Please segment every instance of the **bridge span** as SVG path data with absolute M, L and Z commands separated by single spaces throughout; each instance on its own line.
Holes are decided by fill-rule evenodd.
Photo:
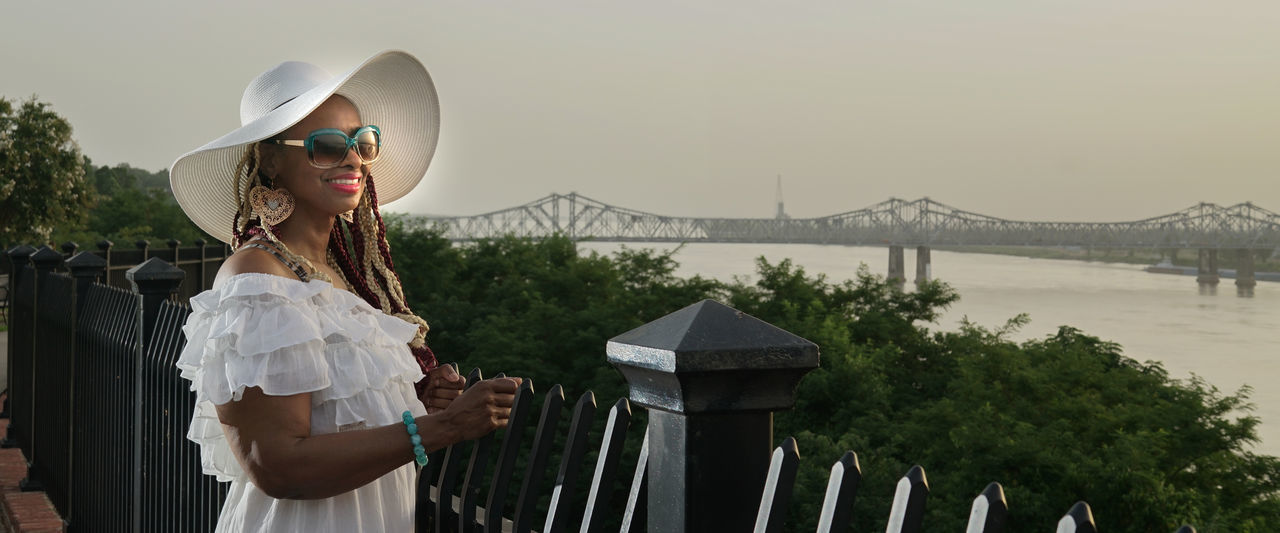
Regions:
M 442 217 L 410 216 L 407 224 L 439 228 L 448 239 L 466 241 L 505 236 L 544 237 L 559 233 L 575 239 L 630 242 L 705 242 L 888 245 L 890 249 L 890 277 L 901 276 L 903 246 L 917 246 L 917 280 L 927 279 L 930 247 L 999 246 L 1032 246 L 1104 248 L 1199 249 L 1202 279 L 1217 282 L 1217 251 L 1229 250 L 1241 257 L 1252 256 L 1251 251 L 1280 249 L 1280 215 L 1247 202 L 1225 207 L 1206 202 L 1166 215 L 1126 222 L 1061 222 L 1009 220 L 962 210 L 925 198 L 909 201 L 893 198 L 861 209 L 817 218 L 714 218 L 667 216 L 616 206 L 573 193 L 550 195 L 522 205 L 478 215 Z M 1252 283 L 1251 259 L 1245 279 L 1237 278 L 1237 284 Z

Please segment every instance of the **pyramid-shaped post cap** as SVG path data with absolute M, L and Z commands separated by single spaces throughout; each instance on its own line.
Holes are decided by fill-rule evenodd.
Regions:
M 62 254 L 47 246 L 43 246 L 30 255 L 31 262 L 39 268 L 53 268 L 59 265 L 63 260 Z
M 26 258 L 36 252 L 36 249 L 28 245 L 17 245 L 7 250 L 6 254 L 11 257 L 18 258 Z
M 66 263 L 69 269 L 73 270 L 80 269 L 106 268 L 108 265 L 107 261 L 95 253 L 86 251 L 82 251 L 67 259 Z
M 146 261 L 127 270 L 125 274 L 137 292 L 145 294 L 150 293 L 164 293 L 174 291 L 181 282 L 185 275 L 183 270 L 157 257 L 152 257 Z
M 787 409 L 794 405 L 794 389 L 803 375 L 819 365 L 819 350 L 816 344 L 742 312 L 712 300 L 703 300 L 611 339 L 607 345 L 608 360 L 619 368 L 629 382 L 632 401 L 647 407 L 682 413 Z

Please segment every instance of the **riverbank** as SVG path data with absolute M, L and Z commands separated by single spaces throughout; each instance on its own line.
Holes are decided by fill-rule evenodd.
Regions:
M 984 246 L 964 246 L 962 247 L 936 247 L 932 249 L 963 253 L 990 254 L 1045 259 L 1055 259 L 1110 263 L 1152 265 L 1166 261 L 1176 267 L 1197 267 L 1198 257 L 1197 251 L 1193 249 L 1182 249 L 1174 251 L 1171 258 L 1169 250 L 1159 249 L 1089 249 L 1081 247 Z M 1264 251 L 1255 254 L 1255 271 L 1260 272 L 1268 271 L 1280 273 L 1280 258 L 1271 258 L 1271 252 Z M 1219 252 L 1218 265 L 1221 269 L 1235 270 L 1235 254 Z

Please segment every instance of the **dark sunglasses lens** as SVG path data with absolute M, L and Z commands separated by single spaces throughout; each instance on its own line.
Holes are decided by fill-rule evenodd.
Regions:
M 380 150 L 379 146 L 380 140 L 378 136 L 375 132 L 366 130 L 358 135 L 356 139 L 356 145 L 359 154 L 364 163 L 369 163 L 377 159 Z
M 314 137 L 312 145 L 312 160 L 315 164 L 323 166 L 335 166 L 341 163 L 345 159 L 347 151 L 347 143 L 345 137 L 337 134 L 325 134 Z

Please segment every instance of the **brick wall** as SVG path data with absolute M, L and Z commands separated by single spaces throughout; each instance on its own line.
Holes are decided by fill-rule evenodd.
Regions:
M 22 533 L 61 533 L 65 531 L 64 523 L 47 497 L 44 492 L 22 492 L 18 485 L 26 475 L 27 463 L 19 448 L 0 449 L 0 498 L 3 508 L 0 514 L 0 526 L 6 531 Z M 7 434 L 9 419 L 0 419 L 0 435 Z

